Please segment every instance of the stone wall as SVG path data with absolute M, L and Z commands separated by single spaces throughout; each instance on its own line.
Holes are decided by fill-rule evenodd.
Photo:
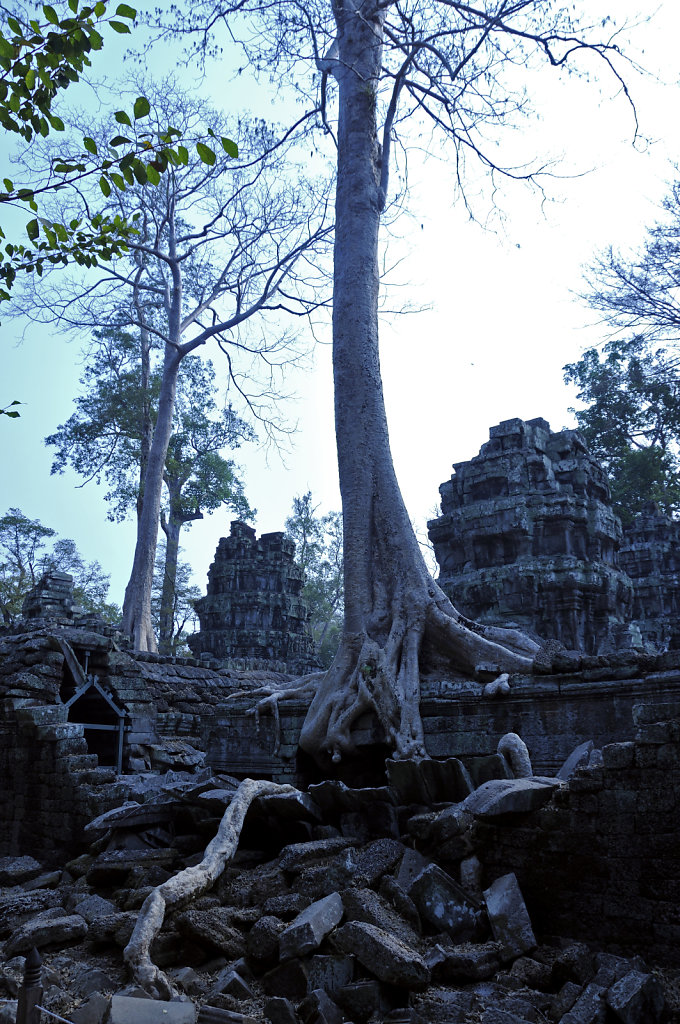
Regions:
M 633 585 L 633 597 L 632 616 L 640 630 L 643 639 L 659 647 L 675 649 L 680 646 L 680 522 L 672 520 L 653 503 L 649 503 L 642 512 L 625 531 L 619 555 L 619 566 L 631 578 Z
M 630 739 L 603 747 L 603 766 L 578 770 L 574 778 L 544 808 L 529 815 L 515 816 L 501 824 L 477 823 L 477 854 L 482 858 L 489 880 L 514 870 L 519 881 L 536 929 L 544 934 L 560 934 L 605 944 L 611 951 L 642 952 L 644 956 L 680 966 L 680 923 L 677 916 L 680 897 L 680 700 L 663 704 L 635 706 L 630 727 Z
M 220 539 L 208 576 L 207 595 L 194 604 L 202 628 L 188 641 L 194 655 L 222 661 L 235 658 L 266 661 L 279 670 L 301 673 L 317 666 L 314 655 L 312 638 L 307 628 L 308 609 L 302 598 L 303 570 L 294 562 L 295 544 L 282 533 L 262 534 L 258 541 L 254 530 L 245 523 L 234 521 L 229 538 Z

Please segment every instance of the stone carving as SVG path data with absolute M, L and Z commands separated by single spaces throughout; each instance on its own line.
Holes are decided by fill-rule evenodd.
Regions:
M 281 532 L 262 534 L 258 541 L 254 529 L 242 522 L 233 521 L 229 538 L 221 538 L 208 574 L 207 595 L 195 604 L 201 628 L 188 642 L 195 656 L 209 656 L 217 660 L 240 658 L 264 660 L 280 666 L 281 670 L 299 673 L 317 667 L 311 637 L 307 629 L 308 609 L 301 596 L 303 569 L 294 562 L 295 544 Z
M 471 461 L 454 464 L 452 478 L 440 486 L 442 516 L 429 523 L 429 532 L 441 570 L 439 583 L 463 613 L 482 622 L 506 625 L 512 622 L 542 637 L 559 639 L 566 647 L 595 654 L 621 645 L 621 633 L 631 616 L 633 585 L 616 561 L 622 538 L 621 523 L 612 510 L 606 472 L 587 451 L 582 437 L 575 430 L 552 431 L 544 418 L 527 421 L 512 418 L 490 429 L 490 440 Z

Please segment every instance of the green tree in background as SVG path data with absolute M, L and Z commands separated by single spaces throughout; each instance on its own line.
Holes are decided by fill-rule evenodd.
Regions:
M 327 668 L 331 664 L 339 643 L 343 624 L 343 559 L 342 514 L 336 511 L 318 516 L 318 507 L 313 504 L 312 492 L 308 491 L 305 495 L 294 497 L 292 514 L 285 522 L 286 533 L 296 543 L 296 560 L 302 567 L 305 573 L 303 596 L 310 609 L 310 629 L 314 639 L 316 652 L 323 667 Z
M 71 574 L 74 578 L 74 602 L 85 611 L 96 614 L 108 621 L 115 622 L 120 620 L 120 609 L 106 601 L 109 585 L 109 578 L 98 561 L 85 562 L 72 539 L 57 538 L 56 532 L 39 521 L 28 519 L 19 508 L 11 508 L 0 520 L 0 606 L 4 622 L 9 624 L 20 615 L 23 600 L 29 590 L 49 571 L 59 571 Z
M 200 588 L 191 583 L 192 567 L 185 561 L 177 557 L 175 578 L 170 611 L 170 628 L 166 625 L 165 654 L 191 657 L 192 653 L 187 644 L 187 638 L 196 630 L 196 618 L 193 603 L 202 596 Z M 160 541 L 158 548 L 154 574 L 154 584 L 152 592 L 152 622 L 157 633 L 161 636 L 163 619 L 168 617 L 167 602 L 166 566 L 167 562 L 164 540 Z
M 585 403 L 584 409 L 574 410 L 579 428 L 592 454 L 599 459 L 609 473 L 613 504 L 624 524 L 628 524 L 648 501 L 654 501 L 670 515 L 680 507 L 680 382 L 677 375 L 678 357 L 665 348 L 655 346 L 641 334 L 630 340 L 610 340 L 601 351 L 595 348 L 588 349 L 578 361 L 564 367 L 565 381 L 577 385 L 579 400 Z
M 160 367 L 150 360 L 148 373 L 143 373 L 144 355 L 140 334 L 113 329 L 99 332 L 81 378 L 82 390 L 75 400 L 76 412 L 45 441 L 57 450 L 51 472 L 60 473 L 70 466 L 87 481 L 106 479 L 111 518 L 120 521 L 134 509 L 139 517 L 149 433 L 153 430 L 160 387 Z M 178 378 L 173 427 L 163 473 L 165 496 L 160 512 L 160 523 L 165 535 L 164 595 L 156 622 L 161 652 L 170 653 L 176 597 L 175 586 L 181 529 L 225 504 L 244 520 L 252 518 L 237 464 L 223 455 L 224 449 L 233 450 L 255 437 L 253 429 L 228 406 L 219 407 L 213 363 L 191 356 L 183 360 Z M 158 348 L 152 350 L 149 356 L 158 358 Z

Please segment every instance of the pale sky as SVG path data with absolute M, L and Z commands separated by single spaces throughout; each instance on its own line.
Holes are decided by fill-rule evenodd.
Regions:
M 566 176 L 549 187 L 559 201 L 541 205 L 539 197 L 515 191 L 504 198 L 506 219 L 487 228 L 471 223 L 460 203 L 456 202 L 443 151 L 427 162 L 411 157 L 410 217 L 401 223 L 394 253 L 404 258 L 395 276 L 399 296 L 429 310 L 385 319 L 381 325 L 382 368 L 395 467 L 412 520 L 423 525 L 438 501 L 438 486 L 451 475 L 451 463 L 471 458 L 488 437 L 489 427 L 506 418 L 544 416 L 555 430 L 574 424 L 568 410 L 576 395 L 563 383 L 561 367 L 604 336 L 592 323 L 594 317 L 572 293 L 580 288 L 582 269 L 603 246 L 634 246 L 642 241 L 680 155 L 680 119 L 678 115 L 680 8 L 670 0 L 659 5 L 655 21 L 636 30 L 637 58 L 663 80 L 628 75 L 638 108 L 641 132 L 652 141 L 632 147 L 633 122 L 624 100 L 610 98 L 614 88 L 573 81 L 541 88 L 540 110 L 544 118 L 519 126 L 514 144 L 541 146 L 542 152 L 565 157 L 558 172 Z M 70 415 L 81 367 L 78 345 L 44 328 L 29 327 L 24 343 L 16 347 L 17 326 L 3 324 L 0 406 L 16 398 L 24 402 L 19 421 L 0 418 L 0 514 L 12 505 L 75 541 L 85 558 L 98 558 L 112 577 L 110 599 L 121 603 L 134 552 L 134 525 L 108 523 L 101 491 L 93 483 L 82 489 L 74 473 L 50 478 L 51 455 L 42 440 Z M 288 408 L 289 419 L 299 425 L 286 461 L 249 446 L 238 451 L 250 503 L 258 508 L 257 533 L 282 529 L 294 496 L 311 488 L 323 511 L 340 506 L 333 434 L 333 407 L 329 344 L 319 344 L 312 373 L 290 373 L 288 386 L 301 397 Z M 184 533 L 183 546 L 202 590 L 219 536 L 229 534 L 229 511 L 213 514 Z M 618 0 L 615 11 L 634 10 L 642 4 Z M 225 90 L 232 112 L 237 94 L 230 85 Z M 219 78 L 208 80 L 218 101 Z M 208 353 L 219 369 L 219 353 Z M 490 209 L 482 201 L 479 216 Z

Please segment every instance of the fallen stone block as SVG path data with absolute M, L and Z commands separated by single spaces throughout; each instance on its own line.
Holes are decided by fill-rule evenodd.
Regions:
M 91 894 L 76 902 L 73 908 L 73 912 L 84 918 L 89 925 L 95 921 L 103 917 L 116 913 L 118 909 L 114 903 L 95 894 Z
M 610 988 L 606 995 L 606 1002 L 618 1021 L 624 1024 L 655 1024 L 662 1019 L 665 1003 L 665 997 L 661 985 L 652 975 L 635 970 L 627 973 Z
M 437 945 L 434 951 L 440 955 L 431 963 L 433 975 L 436 979 L 451 981 L 481 981 L 492 977 L 501 967 L 500 947 L 495 941 L 486 943 L 462 943 L 450 948 Z
M 407 848 L 404 853 L 396 876 L 396 880 L 400 887 L 408 894 L 411 886 L 414 880 L 426 867 L 432 863 L 432 859 L 424 856 L 418 850 Z
M 582 991 L 571 1008 L 560 1020 L 560 1024 L 604 1024 L 606 1011 L 605 998 L 605 989 L 590 982 Z
M 248 956 L 254 961 L 262 966 L 271 966 L 279 960 L 279 940 L 287 926 L 277 917 L 270 915 L 266 915 L 259 918 L 250 930 L 246 940 L 246 948 Z
M 489 755 L 474 756 L 466 759 L 466 763 L 472 782 L 473 791 L 488 781 L 495 779 L 504 779 L 515 778 L 505 758 L 497 753 Z
M 356 854 L 354 849 L 347 849 L 322 863 L 313 865 L 303 869 L 293 883 L 295 890 L 316 900 L 341 890 L 351 885 L 356 876 Z
M 284 921 L 290 921 L 308 907 L 312 902 L 310 898 L 298 893 L 286 893 L 268 898 L 263 906 L 263 912 L 269 915 L 273 915 Z
M 410 926 L 416 934 L 420 934 L 421 930 L 420 918 L 416 907 L 412 900 L 392 875 L 386 875 L 381 879 L 379 891 L 381 895 L 392 904 L 397 912 Z
M 399 803 L 404 805 L 417 804 L 429 806 L 434 803 L 450 802 L 454 803 L 463 800 L 472 790 L 473 786 L 467 769 L 456 757 L 440 761 L 429 758 L 418 760 L 397 760 L 387 759 L 385 763 L 389 785 L 395 792 Z
M 59 909 L 62 914 L 67 912 L 61 905 L 64 899 L 63 893 L 50 889 L 48 890 L 38 890 L 27 893 L 15 890 L 4 896 L 0 897 L 0 936 L 7 935 L 16 928 L 17 920 L 30 915 L 34 915 L 50 909 Z
M 83 1002 L 77 1007 L 70 1011 L 70 1019 L 73 1024 L 102 1024 L 109 1011 L 110 998 L 104 995 L 100 992 L 94 992 Z
M 557 994 L 553 997 L 551 1005 L 551 1018 L 555 1021 L 560 1021 L 563 1017 L 573 1006 L 580 994 L 582 990 L 580 985 L 572 981 L 567 981 L 562 986 Z
M 293 1005 L 289 999 L 275 996 L 268 999 L 265 1003 L 263 1009 L 265 1018 L 272 1024 L 299 1024 L 298 1019 Z
M 310 864 L 334 855 L 352 845 L 348 839 L 338 836 L 329 838 L 307 842 L 291 844 L 282 850 L 279 859 L 279 866 L 283 872 L 297 873 Z
M 256 805 L 264 812 L 286 821 L 305 821 L 314 823 L 322 821 L 322 812 L 315 800 L 309 795 L 296 790 L 292 793 L 268 794 L 258 798 Z
M 366 1021 L 382 1008 L 381 989 L 380 982 L 373 980 L 363 980 L 345 986 L 336 996 L 338 1002 L 346 1012 L 348 1018 L 362 1022 Z
M 355 853 L 355 884 L 366 886 L 373 886 L 381 876 L 392 870 L 403 856 L 405 849 L 404 844 L 394 838 L 382 838 L 370 842 Z
M 61 946 L 73 944 L 83 939 L 88 930 L 87 922 L 79 915 L 67 915 L 63 910 L 59 913 L 59 907 L 52 910 L 48 910 L 25 922 L 11 934 L 5 946 L 5 956 L 10 957 L 20 953 L 28 953 L 34 946 L 39 949 L 54 945 Z
M 225 1008 L 212 1006 L 206 1004 L 201 1007 L 198 1014 L 197 1024 L 261 1024 L 260 1018 L 255 1018 L 250 1015 L 245 1014 Z
M 279 935 L 279 954 L 282 961 L 304 955 L 317 949 L 326 936 L 339 924 L 344 912 L 343 903 L 339 893 L 335 892 L 312 904 L 300 913 Z
M 527 910 L 514 873 L 509 873 L 496 880 L 484 893 L 488 917 L 495 940 L 500 944 L 501 956 L 504 960 L 513 959 L 534 949 L 537 945 Z
M 125 996 L 115 994 L 111 1000 L 109 1024 L 196 1024 L 196 1008 L 192 1002 L 169 1002 Z
M 410 886 L 409 893 L 421 917 L 438 930 L 447 932 L 456 942 L 463 942 L 481 937 L 486 927 L 484 912 L 480 907 L 474 905 L 469 897 L 450 876 L 435 864 L 429 864 L 415 879 Z
M 352 982 L 354 976 L 355 962 L 353 955 L 314 955 L 307 961 L 308 975 L 308 991 L 323 989 L 335 1000 L 339 991 Z
M 325 780 L 316 784 L 311 784 L 308 788 L 308 792 L 325 814 L 338 814 L 342 812 L 361 812 L 372 813 L 377 804 L 395 804 L 395 794 L 388 786 L 351 788 L 339 780 Z
M 342 1011 L 323 989 L 315 989 L 298 1005 L 298 1014 L 303 1024 L 343 1024 L 344 1017 Z
M 253 998 L 253 991 L 238 971 L 231 969 L 224 969 L 218 976 L 210 991 L 210 996 L 225 993 L 239 1000 L 248 999 Z
M 296 958 L 279 964 L 264 975 L 261 979 L 262 988 L 267 995 L 284 997 L 296 1002 L 300 1001 L 307 994 L 308 986 L 308 976 L 306 966 L 303 961 Z
M 16 886 L 35 878 L 42 872 L 42 865 L 33 857 L 27 855 L 19 857 L 6 856 L 0 858 L 0 886 L 9 887 Z
M 368 971 L 380 980 L 395 985 L 419 991 L 429 983 L 430 973 L 425 962 L 416 950 L 401 942 L 392 935 L 373 925 L 364 922 L 354 921 L 344 925 L 335 932 L 334 941 L 338 948 L 347 953 L 352 953 Z
M 463 807 L 477 817 L 484 819 L 491 819 L 509 814 L 529 813 L 545 805 L 552 797 L 553 791 L 563 784 L 555 779 L 533 777 L 535 778 L 505 779 L 490 780 L 466 797 Z
M 243 955 L 245 951 L 245 941 L 240 931 L 231 924 L 228 908 L 219 907 L 205 910 L 190 909 L 178 915 L 176 919 L 177 927 L 181 934 L 198 941 L 210 949 L 217 949 L 230 959 L 234 959 Z
M 204 996 L 207 988 L 204 980 L 193 968 L 186 966 L 182 966 L 169 971 L 170 975 L 183 991 L 189 995 L 198 996 Z
M 342 898 L 346 919 L 362 921 L 374 925 L 391 934 L 410 945 L 417 944 L 418 934 L 382 897 L 371 889 L 343 889 Z

